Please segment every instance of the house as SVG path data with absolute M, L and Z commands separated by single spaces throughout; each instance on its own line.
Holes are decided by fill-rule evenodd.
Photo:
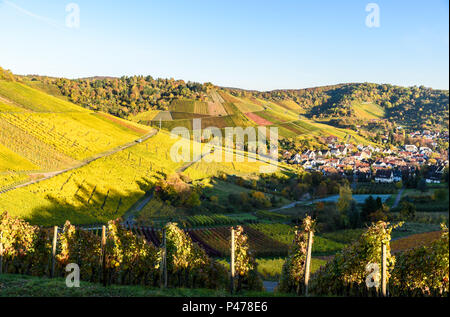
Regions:
M 418 151 L 418 150 L 417 146 L 413 145 L 406 145 L 404 146 L 405 150 L 405 151 L 414 153 Z
M 338 156 L 342 155 L 341 154 L 340 150 L 337 148 L 335 148 L 331 150 L 331 155 Z
M 338 140 L 339 139 L 335 136 L 330 136 L 325 139 L 325 140 L 327 144 L 329 144 L 336 143 Z
M 301 161 L 301 155 L 297 153 L 298 154 L 295 154 L 292 158 L 292 160 L 294 164 L 299 164 Z
M 367 150 L 365 150 L 361 152 L 361 158 L 363 159 L 367 159 L 371 158 L 371 152 Z
M 381 161 L 376 161 L 378 162 L 373 163 L 373 167 L 376 168 L 383 168 L 387 167 L 387 164 L 385 162 Z
M 394 182 L 397 182 L 402 181 L 402 172 L 399 170 L 394 170 L 393 175 Z
M 359 168 L 355 173 L 355 178 L 356 178 L 358 182 L 369 182 L 371 178 L 371 173 L 370 168 Z
M 380 183 L 392 183 L 394 182 L 394 178 L 393 171 L 388 169 L 378 169 L 376 172 L 375 178 L 375 182 Z
M 426 177 L 426 180 L 425 178 L 426 183 L 439 184 L 441 183 L 441 179 L 440 175 L 439 175 L 435 173 L 433 174 L 428 174 L 430 175 Z
M 441 181 L 443 173 L 444 168 L 441 166 L 431 166 L 429 171 L 425 179 L 427 183 L 432 183 L 437 184 L 441 183 Z

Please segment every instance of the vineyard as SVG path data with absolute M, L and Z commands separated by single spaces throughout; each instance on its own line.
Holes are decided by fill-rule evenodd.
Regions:
M 118 147 L 130 142 L 150 131 L 150 128 L 105 114 L 92 112 L 58 98 L 47 95 L 37 90 L 16 82 L 0 81 L 0 190 L 11 187 L 29 178 L 23 172 L 46 172 L 60 170 L 74 166 L 99 154 Z
M 222 257 L 229 256 L 230 249 L 229 246 L 230 233 L 229 228 L 225 227 L 220 228 L 204 229 L 193 229 L 188 232 L 194 241 L 205 247 L 205 250 L 210 250 L 216 256 Z M 249 238 L 250 247 L 255 257 L 274 256 L 283 256 L 287 254 L 288 249 L 288 245 L 284 244 L 272 239 L 260 232 L 248 226 L 244 226 L 244 229 Z
M 174 173 L 184 162 L 175 163 L 169 158 L 166 149 L 178 140 L 171 139 L 168 133 L 160 132 L 155 136 L 142 143 L 136 145 L 127 149 L 99 159 L 85 166 L 26 187 L 16 189 L 2 194 L 0 204 L 0 210 L 9 210 L 11 214 L 30 220 L 34 223 L 43 225 L 62 224 L 68 219 L 77 224 L 84 224 L 104 222 L 112 218 L 122 216 L 129 208 L 153 186 L 154 182 L 167 174 Z
M 67 222 L 59 230 L 52 243 L 53 230 L 31 225 L 24 221 L 4 213 L 0 217 L 2 273 L 25 274 L 39 276 L 65 276 L 65 265 L 76 262 L 80 267 L 80 279 L 91 282 L 101 282 L 105 285 L 116 284 L 198 288 L 227 289 L 229 277 L 227 265 L 213 259 L 210 255 L 230 257 L 230 228 L 220 228 L 201 230 L 189 230 L 185 232 L 172 223 L 165 225 L 164 231 L 147 228 L 124 228 L 116 221 L 108 221 L 107 230 L 98 228 L 78 228 Z M 446 296 L 448 292 L 448 230 L 445 226 L 425 245 L 412 248 L 395 255 L 390 253 L 390 235 L 393 227 L 383 222 L 373 224 L 350 245 L 346 247 L 327 263 L 312 271 L 310 293 L 316 295 L 339 295 L 368 296 L 375 293 L 366 287 L 366 264 L 371 263 L 380 263 L 383 244 L 387 246 L 387 277 L 389 294 L 395 296 Z M 258 262 L 262 264 L 268 274 L 273 274 L 273 261 L 266 263 L 254 259 L 254 255 L 269 250 L 274 252 L 283 245 L 250 227 L 238 227 L 234 234 L 236 258 L 235 267 L 237 274 L 237 289 L 262 290 L 257 271 Z M 303 285 L 304 271 L 308 259 L 306 253 L 309 240 L 313 246 L 312 233 L 315 226 L 308 216 L 301 227 L 295 230 L 288 257 L 281 272 L 279 292 L 302 294 L 306 290 Z M 52 244 L 55 251 L 56 255 L 52 256 Z M 417 260 L 424 258 L 425 264 Z M 215 249 L 209 248 L 214 243 Z M 374 276 L 375 282 L 380 277 Z
M 357 183 L 356 188 L 351 191 L 355 194 L 393 194 L 397 192 L 397 188 L 396 188 L 395 184 L 389 184 L 369 183 Z

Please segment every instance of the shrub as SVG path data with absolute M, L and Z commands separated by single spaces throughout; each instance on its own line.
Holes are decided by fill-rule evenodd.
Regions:
M 282 271 L 279 288 L 279 292 L 302 294 L 304 291 L 304 276 L 306 261 L 308 238 L 309 232 L 314 232 L 315 221 L 312 220 L 310 216 L 304 218 L 301 228 L 296 228 L 294 242 L 288 258 L 283 266 Z
M 395 263 L 395 259 L 390 253 L 390 247 L 389 243 L 393 227 L 388 227 L 388 223 L 380 221 L 369 227 L 367 231 L 363 233 L 357 241 L 336 255 L 333 259 L 320 269 L 312 276 L 311 285 L 311 293 L 318 295 L 337 295 L 350 296 L 367 295 L 367 289 L 365 283 L 368 273 L 365 267 L 370 263 L 377 263 L 380 267 L 382 243 L 386 243 L 387 257 L 387 277 L 389 278 Z
M 441 238 L 435 241 L 429 246 L 423 246 L 409 250 L 400 254 L 397 258 L 395 267 L 392 273 L 392 278 L 389 284 L 391 294 L 395 296 L 416 296 L 433 295 L 448 296 L 449 288 L 449 236 L 448 229 L 445 225 L 441 225 L 442 229 L 442 233 Z
M 237 291 L 244 290 L 257 290 L 259 291 L 263 290 L 263 285 L 262 281 L 257 272 L 257 264 L 249 249 L 248 238 L 246 234 L 244 234 L 242 226 L 237 226 L 235 229 L 234 241 L 235 245 L 235 271 L 237 275 Z

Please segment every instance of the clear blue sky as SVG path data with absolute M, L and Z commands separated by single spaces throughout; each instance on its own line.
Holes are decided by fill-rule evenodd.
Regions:
M 147 75 L 204 82 L 209 81 L 217 85 L 263 90 L 283 88 L 301 88 L 347 82 L 369 82 L 398 84 L 407 86 L 416 85 L 445 89 L 449 88 L 449 1 L 437 0 L 418 1 L 410 0 L 344 0 L 340 1 L 330 0 L 272 0 L 169 0 L 147 1 L 75 0 L 71 1 L 11 0 L 0 0 L 0 66 L 19 74 L 37 74 L 72 78 L 99 75 L 117 76 L 126 75 Z M 73 29 L 65 27 L 66 5 L 71 2 L 78 3 L 80 10 L 80 29 Z M 369 2 L 376 2 L 380 8 L 380 28 L 368 28 L 365 23 L 368 12 L 364 11 Z

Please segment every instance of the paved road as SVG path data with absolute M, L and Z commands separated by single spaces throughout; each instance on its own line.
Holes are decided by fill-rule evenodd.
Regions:
M 141 211 L 148 203 L 153 197 L 153 191 L 149 191 L 132 206 L 130 208 L 125 214 L 123 217 L 125 220 L 125 224 L 134 225 L 135 223 L 134 218 L 136 215 L 136 213 Z
M 101 158 L 109 156 L 119 152 L 143 142 L 157 134 L 159 130 L 155 129 L 150 132 L 142 137 L 132 142 L 123 145 L 116 148 L 99 154 L 84 161 L 77 165 L 63 170 L 55 171 L 44 173 L 39 173 L 39 175 L 44 175 L 44 177 L 39 179 L 23 183 L 7 189 L 0 191 L 0 195 L 9 191 L 13 190 L 46 180 L 61 174 L 87 165 Z

